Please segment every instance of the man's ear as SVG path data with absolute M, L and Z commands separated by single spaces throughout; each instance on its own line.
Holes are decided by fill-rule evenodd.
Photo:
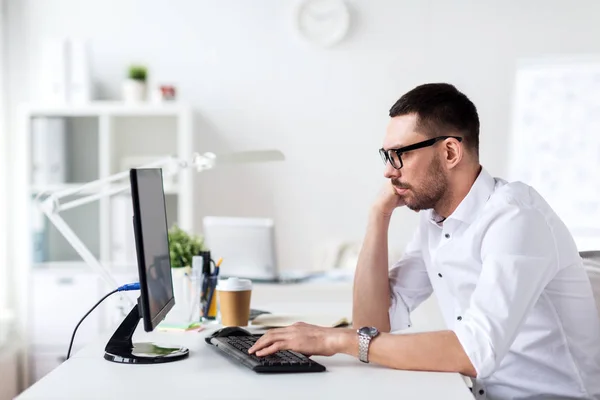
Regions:
M 445 160 L 446 166 L 450 169 L 454 168 L 460 162 L 464 156 L 464 149 L 456 139 L 450 138 L 444 141 L 444 150 Z

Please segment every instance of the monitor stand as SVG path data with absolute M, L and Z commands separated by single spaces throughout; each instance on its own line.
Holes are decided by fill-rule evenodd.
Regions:
M 135 364 L 149 364 L 170 362 L 180 360 L 189 356 L 189 350 L 184 347 L 162 347 L 152 343 L 132 343 L 132 337 L 141 318 L 139 311 L 140 304 L 136 304 L 111 337 L 105 348 L 105 353 L 104 357 L 106 360 L 118 363 Z

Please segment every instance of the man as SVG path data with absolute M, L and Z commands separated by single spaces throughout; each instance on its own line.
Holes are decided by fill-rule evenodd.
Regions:
M 354 287 L 353 324 L 359 331 L 317 327 L 305 324 L 268 331 L 249 352 L 262 356 L 283 349 L 292 349 L 307 354 L 329 355 L 347 353 L 366 361 L 398 369 L 457 372 L 473 378 L 473 393 L 476 398 L 514 399 L 521 398 L 600 398 L 600 324 L 590 284 L 575 244 L 567 228 L 536 191 L 521 182 L 509 183 L 493 177 L 478 163 L 479 121 L 476 107 L 465 95 L 449 84 L 426 84 L 415 88 L 401 97 L 390 110 L 390 120 L 380 154 L 385 162 L 385 176 L 389 181 L 371 209 L 368 224 L 355 275 Z M 403 205 L 421 213 L 418 228 L 403 257 L 388 271 L 388 228 L 392 212 Z M 448 330 L 397 336 L 387 333 L 410 327 L 409 313 L 435 291 Z

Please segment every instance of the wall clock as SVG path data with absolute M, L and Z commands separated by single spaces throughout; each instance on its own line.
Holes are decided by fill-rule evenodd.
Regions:
M 348 32 L 350 24 L 350 13 L 348 8 L 343 0 L 303 0 L 298 6 L 296 14 L 296 22 L 298 31 L 303 38 L 314 44 L 325 47 L 331 46 L 339 42 L 345 37 Z

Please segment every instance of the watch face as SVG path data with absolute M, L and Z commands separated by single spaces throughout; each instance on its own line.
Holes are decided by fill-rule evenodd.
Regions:
M 377 336 L 379 332 L 377 328 L 373 327 L 363 327 L 359 329 L 359 333 L 365 335 L 370 336 L 368 337 L 373 337 Z

